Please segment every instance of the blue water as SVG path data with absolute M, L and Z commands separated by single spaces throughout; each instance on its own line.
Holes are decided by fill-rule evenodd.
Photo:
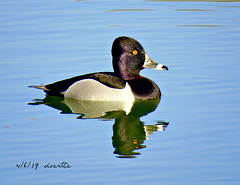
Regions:
M 0 175 L 2 184 L 103 184 L 184 184 L 207 184 L 211 185 L 220 184 L 235 185 L 240 184 L 240 86 L 239 81 L 240 75 L 240 3 L 236 1 L 232 2 L 194 1 L 106 1 L 32 1 L 28 0 L 18 1 L 9 1 L 1 0 L 0 5 L 0 94 L 1 98 L 0 115 Z M 87 119 L 79 112 L 72 113 L 64 100 L 45 97 L 44 92 L 26 87 L 30 85 L 46 84 L 81 74 L 99 71 L 112 71 L 111 60 L 111 45 L 113 40 L 120 35 L 127 35 L 138 40 L 152 59 L 167 66 L 170 71 L 156 71 L 145 69 L 140 74 L 155 81 L 159 86 L 163 94 L 159 104 L 152 102 L 156 107 L 143 103 L 134 112 L 126 117 L 123 111 L 113 112 L 100 118 Z M 142 106 L 150 110 L 141 110 Z M 63 162 L 70 167 L 62 166 Z

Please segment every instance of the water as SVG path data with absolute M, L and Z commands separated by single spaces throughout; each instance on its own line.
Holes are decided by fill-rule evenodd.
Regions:
M 0 56 L 1 94 L 0 119 L 0 144 L 1 148 L 0 159 L 1 183 L 7 184 L 162 184 L 240 184 L 240 152 L 239 99 L 240 43 L 240 5 L 238 1 L 136 1 L 75 1 L 4 1 L 0 1 Z M 85 73 L 100 71 L 112 71 L 110 50 L 113 39 L 122 35 L 127 35 L 139 40 L 151 58 L 169 67 L 169 71 L 156 71 L 145 69 L 140 74 L 155 81 L 159 86 L 163 94 L 160 103 L 141 104 L 127 117 L 123 111 L 112 112 L 102 118 L 86 119 L 75 109 L 68 108 L 69 103 L 61 99 L 46 97 L 42 91 L 27 88 L 28 85 L 45 83 L 45 84 Z M 90 111 L 89 116 L 98 117 L 103 113 Z M 98 107 L 99 105 L 91 105 L 81 102 L 89 107 Z M 48 168 L 54 164 L 57 168 Z M 109 104 L 104 108 L 111 108 Z M 70 106 L 75 102 L 70 102 Z

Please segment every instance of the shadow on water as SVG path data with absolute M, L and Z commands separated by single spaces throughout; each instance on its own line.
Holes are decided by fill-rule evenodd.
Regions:
M 121 101 L 82 101 L 71 99 L 66 99 L 47 95 L 44 99 L 37 99 L 29 105 L 38 105 L 43 104 L 52 107 L 56 109 L 61 110 L 61 113 L 78 114 L 78 119 L 94 119 L 92 118 L 103 120 L 115 120 L 113 127 L 113 131 L 112 144 L 115 149 L 113 154 L 116 154 L 118 158 L 133 158 L 142 153 L 135 151 L 146 147 L 143 143 L 154 131 L 162 131 L 168 126 L 168 122 L 160 121 L 156 121 L 156 124 L 150 125 L 145 125 L 140 119 L 141 117 L 146 115 L 155 110 L 160 102 L 160 98 L 158 99 L 143 101 L 127 102 Z

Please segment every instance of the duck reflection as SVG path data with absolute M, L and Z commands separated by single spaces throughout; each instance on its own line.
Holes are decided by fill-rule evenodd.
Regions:
M 160 98 L 151 100 L 130 102 L 120 101 L 81 101 L 73 99 L 69 99 L 51 96 L 47 95 L 44 99 L 36 100 L 32 103 L 28 103 L 31 105 L 45 104 L 56 109 L 61 110 L 61 113 L 70 113 L 79 114 L 78 119 L 84 119 L 97 118 L 103 120 L 110 120 L 115 119 L 115 122 L 113 126 L 113 131 L 112 144 L 115 149 L 114 152 L 119 158 L 133 158 L 140 154 L 139 149 L 145 148 L 144 141 L 148 139 L 148 136 L 152 134 L 155 131 L 163 131 L 168 124 L 168 122 L 161 121 L 157 121 L 156 124 L 150 125 L 145 125 L 140 119 L 141 117 L 146 115 L 155 110 L 160 102 Z

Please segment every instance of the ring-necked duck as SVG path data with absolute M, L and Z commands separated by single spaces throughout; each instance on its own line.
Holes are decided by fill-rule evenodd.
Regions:
M 144 49 L 140 43 L 136 40 L 129 37 L 123 36 L 115 39 L 112 46 L 112 63 L 114 72 L 100 72 L 87 74 L 67 79 L 43 86 L 28 86 L 44 90 L 48 95 L 59 96 L 66 98 L 72 98 L 80 100 L 104 100 L 108 101 L 129 100 L 146 100 L 150 99 L 159 98 L 161 94 L 159 87 L 151 80 L 147 78 L 140 76 L 139 73 L 143 68 L 150 68 L 160 70 L 169 70 L 166 66 L 157 63 L 150 59 L 150 57 L 146 54 Z

